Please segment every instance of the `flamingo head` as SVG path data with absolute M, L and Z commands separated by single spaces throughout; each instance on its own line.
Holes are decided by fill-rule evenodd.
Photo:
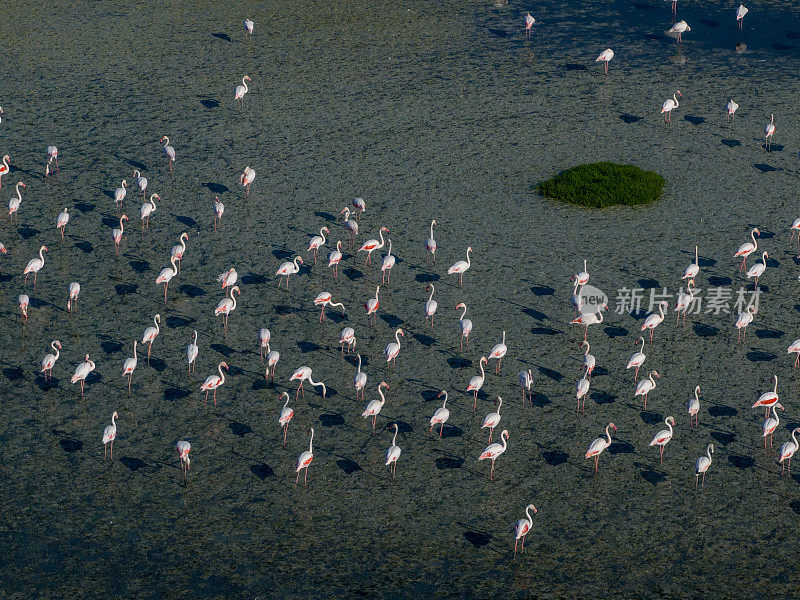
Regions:
M 656 371 L 654 369 L 653 374 L 655 374 L 656 378 L 659 379 L 660 379 L 660 374 Z
M 670 416 L 668 418 L 667 416 L 666 422 L 673 426 L 675 426 L 675 421 L 674 417 Z
M 225 362 L 222 362 L 220 366 L 225 369 L 227 370 L 229 369 L 229 365 Z
M 161 137 L 160 142 L 163 142 L 168 139 L 167 136 L 162 136 L 162 139 Z
M 324 233 L 329 233 L 329 230 L 327 226 L 323 226 L 322 231 L 326 232 Z
M 611 428 L 616 432 L 618 428 L 617 428 L 613 422 L 609 424 L 610 428 Z
M 676 94 L 678 97 L 682 97 L 682 93 L 678 90 L 676 90 Z M 687 26 L 687 31 L 691 31 L 690 30 Z
M 384 387 L 388 390 L 389 386 L 385 381 L 383 381 L 379 384 L 379 388 Z
M 42 249 L 43 252 L 48 252 L 48 248 L 45 246 L 43 246 Z
M 441 397 L 446 394 L 446 392 L 445 390 L 441 390 L 437 395 L 437 397 Z
M 247 75 L 243 78 L 246 79 L 247 81 L 251 81 L 251 77 Z
M 128 216 L 124 214 L 121 216 L 121 220 L 126 221 L 124 220 L 129 220 Z
M 55 344 L 59 349 L 59 351 L 62 347 L 62 345 L 60 341 L 56 340 L 55 343 Z
M 758 236 L 760 236 L 760 230 L 758 228 L 754 228 L 753 231 L 754 234 Z
M 88 352 L 85 356 L 85 361 L 88 362 L 89 360 L 89 356 Z
M 404 331 L 402 329 L 398 329 L 398 333 L 402 336 L 400 337 L 404 337 Z
M 462 308 L 466 308 L 466 306 L 464 302 L 457 304 L 455 308 L 457 309 Z
M 19 185 L 24 188 L 28 187 L 27 186 L 24 182 L 19 182 Z
M 304 264 L 303 261 L 302 257 L 299 257 L 298 255 L 297 259 L 300 264 Z
M 387 227 L 383 226 L 382 228 L 381 226 L 381 231 L 386 232 L 388 232 L 389 231 Z

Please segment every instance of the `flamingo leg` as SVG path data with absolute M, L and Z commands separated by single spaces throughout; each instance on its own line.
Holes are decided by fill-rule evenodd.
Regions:
M 284 427 L 284 438 L 283 447 L 285 448 L 287 432 L 288 428 L 288 422 Z
M 444 424 L 442 421 L 440 428 L 440 438 L 442 437 L 443 431 L 443 424 Z

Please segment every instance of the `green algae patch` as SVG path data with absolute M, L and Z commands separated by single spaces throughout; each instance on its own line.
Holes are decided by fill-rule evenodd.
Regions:
M 592 208 L 602 208 L 619 205 L 630 206 L 645 204 L 655 201 L 660 197 L 665 183 L 665 179 L 655 172 L 643 170 L 635 166 L 605 162 L 598 162 L 574 167 L 560 173 L 554 177 L 539 184 L 538 191 L 545 197 L 572 204 Z

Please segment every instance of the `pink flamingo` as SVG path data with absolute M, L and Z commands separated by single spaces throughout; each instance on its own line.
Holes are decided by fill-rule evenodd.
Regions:
M 765 419 L 762 425 L 762 433 L 764 440 L 764 447 L 766 450 L 767 444 L 767 438 L 769 435 L 771 448 L 773 445 L 773 434 L 780 422 L 779 418 L 776 411 L 777 408 L 783 410 L 783 405 L 777 403 L 772 406 L 771 410 L 774 416 Z
M 293 261 L 289 262 L 288 261 L 281 264 L 279 268 L 276 272 L 276 275 L 279 276 L 279 289 L 280 287 L 282 277 L 286 276 L 287 290 L 289 289 L 289 275 L 299 273 L 300 268 L 297 263 L 303 264 L 303 260 L 300 256 L 296 256 Z
M 221 233 L 222 225 L 222 220 L 224 213 L 225 209 L 224 205 L 216 195 L 215 197 L 213 205 L 215 214 L 214 221 L 214 230 L 215 232 L 219 230 Z
M 51 161 L 55 161 L 57 172 L 59 171 L 58 162 L 58 148 L 53 145 L 49 145 L 46 149 L 48 156 Z
M 388 450 L 385 464 L 390 467 L 393 480 L 396 473 L 396 468 L 397 462 L 401 454 L 401 448 L 395 444 L 399 429 L 397 422 L 393 425 L 395 430 L 392 444 Z
M 378 387 L 378 393 L 380 397 L 380 400 L 372 400 L 367 406 L 362 415 L 363 418 L 372 418 L 372 433 L 374 436 L 376 419 L 386 401 L 386 399 L 382 391 L 384 387 L 388 390 L 389 386 L 386 382 L 381 382 Z
M 533 509 L 534 515 L 538 512 L 536 508 L 533 504 L 530 504 L 526 507 L 525 512 L 526 518 L 520 519 L 515 526 L 515 537 L 514 556 L 516 556 L 517 549 L 517 545 L 521 539 L 522 540 L 520 552 L 524 552 L 524 540 L 529 531 L 532 526 L 533 521 L 529 511 Z
M 451 266 L 448 270 L 448 274 L 458 274 L 459 278 L 459 287 L 462 287 L 463 281 L 463 275 L 471 266 L 470 253 L 472 252 L 472 248 L 468 246 L 466 253 L 467 257 L 466 261 L 458 261 Z
M 584 336 L 584 340 L 587 340 L 588 326 L 603 323 L 603 316 L 602 312 L 598 310 L 596 313 L 585 313 L 571 320 L 570 324 L 585 326 Z
M 596 365 L 596 359 L 594 355 L 590 354 L 590 349 L 591 347 L 588 341 L 584 340 L 581 345 L 583 349 L 585 345 L 584 355 L 581 367 L 587 369 L 587 373 L 590 379 L 593 371 Z
M 306 380 L 314 387 L 321 386 L 323 391 L 322 395 L 325 399 L 327 390 L 324 383 L 320 381 L 316 382 L 312 379 L 312 369 L 307 366 L 301 366 L 294 371 L 290 378 L 290 381 L 299 381 L 299 383 L 296 394 L 296 400 L 302 390 L 304 395 L 303 385 Z
M 201 392 L 205 391 L 204 407 L 206 405 L 209 391 L 213 391 L 214 406 L 216 406 L 216 391 L 225 381 L 225 375 L 222 369 L 228 370 L 229 368 L 228 364 L 223 361 L 218 364 L 218 369 L 219 375 L 214 374 L 207 377 L 201 386 Z
M 189 454 L 191 450 L 190 442 L 183 440 L 177 442 L 176 448 L 181 465 L 182 474 L 185 478 L 188 474 L 191 460 L 190 459 Z
M 377 286 L 375 296 L 376 297 L 368 299 L 364 306 L 366 310 L 371 323 L 374 324 L 376 319 L 377 311 L 379 307 L 379 294 L 380 286 Z
M 645 411 L 647 408 L 647 397 L 650 392 L 655 389 L 656 385 L 653 375 L 660 379 L 660 374 L 654 370 L 650 372 L 647 378 L 642 380 L 637 384 L 634 397 L 643 396 L 644 405 L 643 407 Z
M 340 334 L 340 338 L 339 343 L 341 347 L 341 355 L 343 359 L 344 346 L 347 345 L 348 349 L 348 354 L 355 349 L 356 343 L 356 339 L 355 332 L 353 328 L 348 326 L 343 328 Z
M 497 359 L 498 361 L 495 371 L 496 375 L 500 373 L 500 368 L 503 357 L 507 354 L 507 347 L 505 343 L 506 333 L 504 330 L 502 333 L 502 339 L 501 343 L 496 344 L 491 350 L 488 356 L 488 360 Z
M 112 232 L 112 236 L 115 246 L 115 254 L 118 254 L 121 241 L 124 231 L 124 227 L 123 222 L 130 219 L 124 214 L 120 217 L 119 224 L 119 228 L 115 228 Z
M 296 482 L 296 486 L 299 480 L 299 473 L 301 470 L 305 470 L 304 481 L 304 487 L 307 483 L 307 475 L 309 466 L 313 460 L 313 445 L 314 429 L 310 428 L 310 435 L 309 450 L 302 452 L 298 458 L 295 470 L 297 474 Z
M 149 229 L 149 218 L 156 210 L 156 206 L 155 199 L 161 200 L 160 195 L 153 193 L 155 194 L 151 194 L 149 201 L 143 204 L 140 209 L 140 219 L 142 223 L 142 230 L 144 231 L 145 228 Z
M 0 188 L 2 183 L 2 177 L 6 175 L 10 172 L 10 168 L 9 164 L 10 156 L 8 155 L 4 155 L 0 164 Z
M 173 172 L 172 163 L 175 162 L 176 156 L 175 150 L 170 144 L 168 136 L 163 136 L 159 141 L 164 143 L 163 151 L 168 160 L 169 168 L 171 174 Z
M 364 391 L 367 381 L 367 377 L 366 373 L 361 370 L 362 362 L 362 358 L 360 354 L 358 354 L 358 362 L 357 371 L 354 377 L 354 385 L 356 392 L 356 400 L 358 400 L 360 392 L 362 400 L 364 400 Z
M 650 330 L 650 341 L 653 342 L 653 333 L 656 327 L 662 323 L 665 317 L 664 312 L 668 305 L 667 301 L 663 301 L 658 304 L 658 314 L 653 312 L 647 316 L 641 328 L 641 331 Z
M 249 19 L 244 19 L 245 37 L 245 42 L 249 41 L 253 33 L 254 27 L 254 22 Z
M 150 326 L 146 328 L 143 334 L 142 344 L 148 344 L 148 365 L 150 358 L 151 354 L 152 344 L 158 335 L 160 331 L 160 325 L 161 317 L 159 313 L 154 316 L 154 327 Z
M 661 114 L 666 114 L 665 118 L 664 116 L 665 125 L 671 124 L 671 115 L 672 111 L 676 109 L 679 105 L 677 98 L 683 96 L 678 90 L 673 94 L 673 98 L 667 98 L 662 105 Z M 680 40 L 680 34 L 679 36 L 679 42 Z
M 694 388 L 694 396 L 689 401 L 687 406 L 690 422 L 690 429 L 693 427 L 699 426 L 699 417 L 700 403 L 699 399 L 700 387 L 699 385 Z
M 271 377 L 274 382 L 274 380 L 276 366 L 279 361 L 280 357 L 280 353 L 277 351 L 272 351 L 268 342 L 267 347 L 267 352 L 266 356 L 267 366 L 267 370 L 265 374 L 270 372 L 271 368 Z
M 427 257 L 429 261 L 432 259 L 434 267 L 436 263 L 435 255 L 437 247 L 436 242 L 434 238 L 433 229 L 436 224 L 435 218 L 431 223 L 430 228 L 430 237 L 426 239 L 425 246 L 426 251 L 431 255 Z
M 181 262 L 186 249 L 186 245 L 185 241 L 189 239 L 188 233 L 184 232 L 179 236 L 179 243 L 173 246 L 171 250 L 171 256 L 176 258 L 178 268 L 177 273 L 180 274 Z
M 242 80 L 242 85 L 237 86 L 235 89 L 235 96 L 234 100 L 239 102 L 240 108 L 241 110 L 243 107 L 243 103 L 245 94 L 248 93 L 249 89 L 246 83 L 252 79 L 247 75 L 245 75 Z
M 381 268 L 383 274 L 382 277 L 382 284 L 385 278 L 386 285 L 388 285 L 390 278 L 391 270 L 394 266 L 396 262 L 396 257 L 392 253 L 392 240 L 388 239 L 389 248 L 386 256 L 384 257 Z
M 478 459 L 479 460 L 491 459 L 490 481 L 493 481 L 493 473 L 496 459 L 507 450 L 507 440 L 509 436 L 508 430 L 503 430 L 501 433 L 501 443 L 493 443 L 487 446 L 485 450 L 481 454 Z
M 687 293 L 680 292 L 677 296 L 675 309 L 676 315 L 676 326 L 678 325 L 681 314 L 682 314 L 685 325 L 686 315 L 691 306 L 694 301 L 694 280 L 690 279 L 687 284 Z
M 331 296 L 330 292 L 322 292 L 314 299 L 314 305 L 321 307 L 321 312 L 319 322 L 323 323 L 325 318 L 324 313 L 326 306 L 335 307 L 341 307 L 343 316 L 345 313 L 345 308 L 343 303 L 334 303 Z
M 589 374 L 589 370 L 587 366 L 583 378 L 578 381 L 576 388 L 577 407 L 576 414 L 580 414 L 582 402 L 583 400 L 583 408 L 585 411 L 585 399 L 590 387 Z
M 794 429 L 791 433 L 792 441 L 785 442 L 781 447 L 779 453 L 779 458 L 778 462 L 781 463 L 782 468 L 781 475 L 784 473 L 784 461 L 786 461 L 786 465 L 788 465 L 787 474 L 790 474 L 791 460 L 793 456 L 800 446 L 795 434 L 800 433 L 800 427 Z
M 352 246 L 355 242 L 355 238 L 358 234 L 359 229 L 358 224 L 354 219 L 350 219 L 351 212 L 349 208 L 346 207 L 342 209 L 341 214 L 344 215 L 344 224 L 348 232 L 348 244 Z
M 318 251 L 326 242 L 325 234 L 330 232 L 326 226 L 323 226 L 320 230 L 320 234 L 312 237 L 309 244 L 308 251 L 313 253 L 313 262 L 315 266 L 316 264 Z
M 196 360 L 199 353 L 199 348 L 197 344 L 198 333 L 197 330 L 193 330 L 194 337 L 192 342 L 187 346 L 187 357 L 189 369 L 189 373 L 193 373 L 196 368 Z
M 709 444 L 706 451 L 706 455 L 698 458 L 695 464 L 696 484 L 696 490 L 697 488 L 697 480 L 702 473 L 702 485 L 704 488 L 704 478 L 706 473 L 712 462 L 712 455 L 714 452 L 714 448 L 713 444 Z
M 496 403 L 497 407 L 496 411 L 487 414 L 482 424 L 481 428 L 490 428 L 489 442 L 491 442 L 493 430 L 499 423 L 501 419 L 500 410 L 502 403 L 502 398 L 498 396 Z
M 773 375 L 774 381 L 774 387 L 773 391 L 766 392 L 761 395 L 753 405 L 752 408 L 765 407 L 765 418 L 768 417 L 769 411 L 771 407 L 778 403 L 779 399 L 779 396 L 777 392 L 778 379 L 777 375 Z
M 525 405 L 526 394 L 528 396 L 532 406 L 532 393 L 531 389 L 533 382 L 533 378 L 531 368 L 526 371 L 521 371 L 518 375 L 518 381 L 522 389 L 522 397 L 523 409 Z
M 164 305 L 166 308 L 167 300 L 167 295 L 168 285 L 172 278 L 176 276 L 178 272 L 178 268 L 176 265 L 176 261 L 177 257 L 173 254 L 171 260 L 172 267 L 166 267 L 162 269 L 155 281 L 156 285 L 164 284 Z
M 767 124 L 765 128 L 765 142 L 767 151 L 771 151 L 771 144 L 772 138 L 776 130 L 774 123 L 774 115 L 771 115 L 770 123 Z
M 387 369 L 388 371 L 390 361 L 392 364 L 396 372 L 396 359 L 399 353 L 401 347 L 400 342 L 400 336 L 404 336 L 404 331 L 400 328 L 398 328 L 395 333 L 395 342 L 390 342 L 385 348 L 384 353 L 387 363 Z
M 137 351 L 137 346 L 138 340 L 134 340 L 133 357 L 127 358 L 124 362 L 123 367 L 123 371 L 122 376 L 125 377 L 127 376 L 129 380 L 129 396 L 131 392 L 132 375 L 137 366 L 138 362 Z
M 481 375 L 477 375 L 471 378 L 466 389 L 466 392 L 473 392 L 474 398 L 474 413 L 476 410 L 477 396 L 485 381 L 485 374 L 483 366 L 489 360 L 485 357 L 481 357 L 479 364 Z
M 794 362 L 793 371 L 800 363 L 800 339 L 797 339 L 788 347 L 787 352 L 788 354 L 795 353 L 797 356 Z
M 43 358 L 41 362 L 41 371 L 44 375 L 45 379 L 48 380 L 52 378 L 52 370 L 60 355 L 60 350 L 62 347 L 60 340 L 54 340 L 51 344 L 51 348 L 54 350 L 55 354 L 47 353 Z
M 20 181 L 16 184 L 15 188 L 16 192 L 16 198 L 12 197 L 9 201 L 9 214 L 10 220 L 13 224 L 14 219 L 14 215 L 16 215 L 17 222 L 19 221 L 18 216 L 18 211 L 21 205 L 22 198 L 19 187 L 26 188 L 26 184 Z
M 249 196 L 250 187 L 256 176 L 256 172 L 250 167 L 246 166 L 240 178 L 240 183 L 246 190 L 246 197 L 250 197 Z
M 360 219 L 360 215 L 365 212 L 366 208 L 366 204 L 363 198 L 357 197 L 352 200 L 352 204 L 355 210 L 356 220 Z
M 121 187 L 117 188 L 114 193 L 114 200 L 118 210 L 122 205 L 127 193 L 127 181 L 122 179 Z
M 29 261 L 23 272 L 25 276 L 24 285 L 26 285 L 28 276 L 32 271 L 34 274 L 34 292 L 36 288 L 36 281 L 38 273 L 44 265 L 44 258 L 43 253 L 48 251 L 47 247 L 43 245 L 40 249 L 38 258 L 34 258 Z
M 142 194 L 142 198 L 144 202 L 146 189 L 148 185 L 148 179 L 142 176 L 139 170 L 135 170 L 133 174 L 134 179 Z
M 363 251 L 368 253 L 364 265 L 371 264 L 371 253 L 376 250 L 384 248 L 385 243 L 383 237 L 383 232 L 388 232 L 388 228 L 382 226 L 379 232 L 380 241 L 373 239 L 368 240 L 361 246 L 357 252 Z
M 529 13 L 527 13 L 525 19 L 526 33 L 526 37 L 530 39 L 532 27 L 535 23 L 535 18 Z
M 113 445 L 117 432 L 117 427 L 115 421 L 118 417 L 117 411 L 114 411 L 111 418 L 112 424 L 105 427 L 103 432 L 102 441 L 104 448 L 104 459 L 106 456 L 107 445 L 110 444 L 110 456 L 113 460 Z
M 745 242 L 739 247 L 734 256 L 737 257 L 742 257 L 742 261 L 739 272 L 741 273 L 746 266 L 746 259 L 757 250 L 758 246 L 756 235 L 760 236 L 760 232 L 758 228 L 753 228 L 751 231 L 752 242 Z
M 84 398 L 84 391 L 85 381 L 89 374 L 95 369 L 96 365 L 89 357 L 86 353 L 84 362 L 78 365 L 71 379 L 71 383 L 74 384 L 80 381 L 81 389 L 81 397 Z
M 766 267 L 766 259 L 770 257 L 765 250 L 762 254 L 762 262 L 752 265 L 746 274 L 747 278 L 755 277 L 754 286 L 754 290 L 758 285 L 758 281 L 760 276 L 762 276 L 765 271 Z
M 596 438 L 590 445 L 585 455 L 585 459 L 594 458 L 595 462 L 595 474 L 597 473 L 598 467 L 599 455 L 611 445 L 611 436 L 609 430 L 611 427 L 616 433 L 617 427 L 611 422 L 605 429 L 606 438 L 600 437 Z
M 224 321 L 224 329 L 227 330 L 227 324 L 229 315 L 236 307 L 237 303 L 237 299 L 234 295 L 234 291 L 239 296 L 241 292 L 239 286 L 233 286 L 230 290 L 230 296 L 227 296 L 221 300 L 215 310 L 215 316 L 223 315 Z
M 26 324 L 28 317 L 28 310 L 30 302 L 30 297 L 26 294 L 22 294 L 18 296 L 18 301 L 22 316 L 24 317 Z
M 745 341 L 746 335 L 746 327 L 754 320 L 755 308 L 752 304 L 746 308 L 744 312 L 739 313 L 736 323 L 737 333 L 737 340 L 743 342 Z
M 430 291 L 430 295 L 428 300 L 425 305 L 426 323 L 426 327 L 430 319 L 430 327 L 433 328 L 433 317 L 438 307 L 438 302 L 432 299 L 435 291 L 433 284 L 429 283 L 426 287 L 426 291 Z
M 283 447 L 285 447 L 288 428 L 289 424 L 293 417 L 294 412 L 293 409 L 288 406 L 290 399 L 289 394 L 284 391 L 281 395 L 281 399 L 285 397 L 285 402 L 282 408 L 279 418 L 279 425 L 283 428 L 284 436 Z
M 454 308 L 458 309 L 462 309 L 462 313 L 459 319 L 459 324 L 461 332 L 460 341 L 460 350 L 463 350 L 464 346 L 468 344 L 468 339 L 473 327 L 473 322 L 469 319 L 465 319 L 467 308 L 464 303 L 460 303 Z
M 221 290 L 233 286 L 237 282 L 238 278 L 238 274 L 235 268 L 231 268 L 227 271 L 222 273 L 217 277 L 217 281 L 221 283 Z
M 651 446 L 660 446 L 660 462 L 663 463 L 663 452 L 665 447 L 673 437 L 673 426 L 675 425 L 675 421 L 672 416 L 668 416 L 664 421 L 668 428 L 667 430 L 662 430 L 657 433 L 651 441 L 649 445 Z
M 442 406 L 436 410 L 430 420 L 431 427 L 428 433 L 431 433 L 436 425 L 440 425 L 440 439 L 442 436 L 443 426 L 449 418 L 451 412 L 446 408 L 447 396 L 447 392 L 443 389 L 436 397 L 440 397 L 444 395 L 444 400 Z
M 69 213 L 67 208 L 65 207 L 63 211 L 58 215 L 56 223 L 56 229 L 60 230 L 62 241 L 64 240 L 65 227 L 69 221 L 70 217 Z
M 258 335 L 260 351 L 260 360 L 262 363 L 265 356 L 266 349 L 271 339 L 271 333 L 269 329 L 265 328 L 260 328 Z
M 605 50 L 596 58 L 596 62 L 603 62 L 604 64 L 605 73 L 608 74 L 609 62 L 613 59 L 614 55 L 613 50 L 609 48 Z
M 328 254 L 328 266 L 333 267 L 334 279 L 337 280 L 338 270 L 338 266 L 343 256 L 341 250 L 341 242 L 339 239 L 336 244 L 336 249 L 332 251 Z

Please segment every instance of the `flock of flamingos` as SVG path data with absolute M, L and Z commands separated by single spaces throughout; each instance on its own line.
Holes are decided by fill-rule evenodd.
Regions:
M 364 299 L 363 309 L 371 325 L 380 311 L 381 285 L 388 286 L 396 261 L 387 227 L 379 228 L 377 238 L 358 243 L 368 205 L 358 197 L 341 210 L 341 238 L 331 245 L 331 230 L 325 225 L 309 239 L 305 262 L 327 264 L 334 281 L 338 281 L 338 270 L 344 258 L 343 244 L 356 250 L 348 258 L 356 262 L 361 255 L 368 270 L 373 253 L 386 251 L 380 262 L 381 284 L 376 286 L 374 296 Z M 583 411 L 596 361 L 587 338 L 591 326 L 604 322 L 601 310 L 587 310 L 582 293 L 590 278 L 585 261 L 583 270 L 573 276 L 574 290 L 572 302 L 578 313 L 571 323 L 583 328 L 583 376 L 576 384 L 577 412 Z M 495 464 L 508 447 L 509 430 L 503 428 L 496 443 L 491 439 L 501 420 L 502 397 L 496 398 L 496 408 L 485 417 L 480 428 L 488 429 L 489 445 L 475 458 L 490 461 L 489 480 L 493 480 Z M 488 379 L 484 366 L 494 360 L 494 374 L 499 376 L 507 348 L 505 331 L 500 341 L 479 359 L 479 373 L 464 383 L 464 392 L 473 395 L 473 412 L 477 412 L 478 394 Z M 139 363 L 138 345 L 147 345 L 147 362 L 161 330 L 161 314 L 155 314 L 140 340 L 133 340 L 131 357 L 126 359 L 120 368 L 129 392 Z M 234 314 L 240 292 L 237 270 L 232 268 L 220 274 L 217 280 L 225 294 L 214 310 L 227 334 L 228 319 Z M 663 302 L 643 322 L 638 347 L 625 368 L 635 370 L 635 380 L 646 360 L 645 334 L 653 344 L 654 334 L 664 321 L 668 303 Z M 169 305 L 169 283 L 180 275 L 181 262 L 189 245 L 189 235 L 183 232 L 169 254 L 169 263 L 154 280 L 155 285 L 163 285 L 164 305 Z M 774 386 L 755 401 L 752 407 L 766 410 L 762 430 L 765 448 L 779 424 L 778 378 L 774 375 Z M 137 169 L 132 176 L 143 202 L 139 213 L 142 230 L 148 228 L 161 200 L 157 193 L 147 195 L 152 186 Z M 687 283 L 686 292 L 678 295 L 673 311 L 685 319 L 694 299 L 694 282 L 701 274 L 695 246 L 695 262 L 689 265 L 681 277 Z M 257 334 L 266 378 L 275 380 L 280 353 L 272 348 L 271 331 L 263 327 Z M 198 386 L 205 402 L 217 403 L 217 392 L 223 388 L 229 366 L 224 361 Z M 35 292 L 40 272 L 46 277 L 46 245 L 42 245 L 37 255 L 28 262 L 22 273 L 22 288 L 32 285 Z M 288 381 L 298 383 L 294 401 L 298 402 L 306 384 L 319 388 L 323 399 L 326 395 L 326 383 L 314 380 L 311 367 L 303 365 L 293 370 Z M 610 445 L 617 426 L 609 422 L 603 435 L 590 442 L 584 458 L 592 460 L 597 474 L 600 456 Z M 386 402 L 389 385 L 383 380 L 377 386 L 377 398 L 368 402 L 362 414 L 369 422 L 374 436 L 376 421 Z M 464 248 L 464 258 L 446 269 L 458 286 L 469 285 L 472 247 Z M 429 418 L 429 434 L 441 436 L 450 415 L 445 389 L 439 395 L 443 403 Z M 291 276 L 299 274 L 304 257 L 300 255 L 277 266 L 278 287 L 289 289 Z M 294 415 L 290 393 L 282 392 L 277 419 L 286 446 L 288 430 Z M 666 428 L 655 433 L 649 445 L 658 448 L 661 462 L 673 435 L 676 419 L 669 415 L 664 422 Z M 383 352 L 388 369 L 394 369 L 403 346 L 404 329 L 398 327 Z M 295 465 L 296 485 L 302 472 L 305 485 L 313 459 L 314 428 L 309 431 L 308 448 L 299 455 Z M 39 367 L 44 378 L 49 380 L 63 350 L 60 340 L 53 340 Z M 429 283 L 420 317 L 432 331 L 438 308 L 434 285 Z M 459 303 L 457 327 L 461 339 L 460 350 L 468 349 L 472 324 L 465 303 Z M 97 366 L 87 353 L 71 377 L 72 384 L 78 384 L 83 398 L 88 377 Z M 432 269 L 436 269 L 437 246 L 434 219 L 420 241 Z M 397 445 L 398 426 L 395 422 L 385 461 L 394 479 L 403 450 Z M 645 409 L 648 395 L 656 389 L 659 373 L 653 369 L 635 385 L 634 397 L 641 397 Z M 742 259 L 740 273 L 745 271 L 747 258 L 759 252 L 757 227 L 733 255 Z M 714 445 L 708 444 L 706 453 L 694 463 L 696 489 L 713 464 Z M 113 446 L 117 436 L 117 411 L 112 411 L 111 422 L 102 432 L 103 454 L 113 456 Z M 798 427 L 791 432 L 791 439 L 781 445 L 776 460 L 787 467 L 798 448 Z M 347 309 L 326 290 L 313 299 L 323 323 L 326 309 Z M 531 504 L 525 508 L 525 517 L 516 524 L 514 553 L 530 529 L 535 506 Z M 356 352 L 356 330 L 348 325 L 342 329 L 339 340 L 342 356 Z M 531 369 L 517 374 L 523 405 L 531 398 L 534 381 Z M 690 427 L 697 427 L 700 408 L 700 386 L 696 386 L 687 406 Z M 361 370 L 362 358 L 357 353 L 358 367 L 353 378 L 356 399 L 364 399 L 368 375 Z M 189 475 L 191 442 L 181 440 L 175 445 L 183 475 Z M 59 175 L 58 148 L 48 145 L 44 179 Z M 26 183 L 19 181 L 8 206 L 12 223 L 21 209 Z M 117 254 L 123 241 L 128 215 L 121 214 L 118 225 L 107 237 Z M 189 372 L 193 373 L 200 354 L 196 329 L 186 351 Z M 762 252 L 761 259 L 744 273 L 757 284 L 766 271 L 768 252 Z M 755 306 L 749 306 L 739 314 L 735 326 L 743 336 L 755 316 Z M 248 165 L 239 178 L 244 194 L 248 195 L 257 173 Z M 171 174 L 177 154 L 166 135 L 160 141 Z M 68 285 L 67 309 L 76 309 L 81 290 L 79 281 Z M 113 197 L 119 211 L 129 199 L 127 180 L 123 180 Z M 246 75 L 234 93 L 234 100 L 243 108 L 250 78 Z M 71 217 L 66 207 L 54 221 L 62 240 Z M 225 207 L 218 197 L 213 202 L 215 231 L 222 226 Z M 18 298 L 20 314 L 27 321 L 31 298 L 23 291 Z M 667 118 L 678 105 L 678 92 L 662 106 Z M 0 165 L 0 181 L 10 173 L 10 156 L 4 156 Z M 615 54 L 609 48 L 598 57 L 608 72 L 608 64 Z M 683 20 L 670 29 L 679 35 L 691 30 Z M 800 339 L 787 348 L 800 362 Z M 529 36 L 535 19 L 529 14 L 525 17 L 526 32 Z M 245 20 L 245 39 L 253 34 L 254 23 Z M 772 121 L 766 128 L 767 144 L 776 129 Z M 800 217 L 791 226 L 792 235 L 800 235 Z M 747 9 L 740 5 L 736 17 L 740 26 Z M 727 111 L 731 118 L 738 106 L 731 101 Z M 0 243 L 0 253 L 7 249 Z

